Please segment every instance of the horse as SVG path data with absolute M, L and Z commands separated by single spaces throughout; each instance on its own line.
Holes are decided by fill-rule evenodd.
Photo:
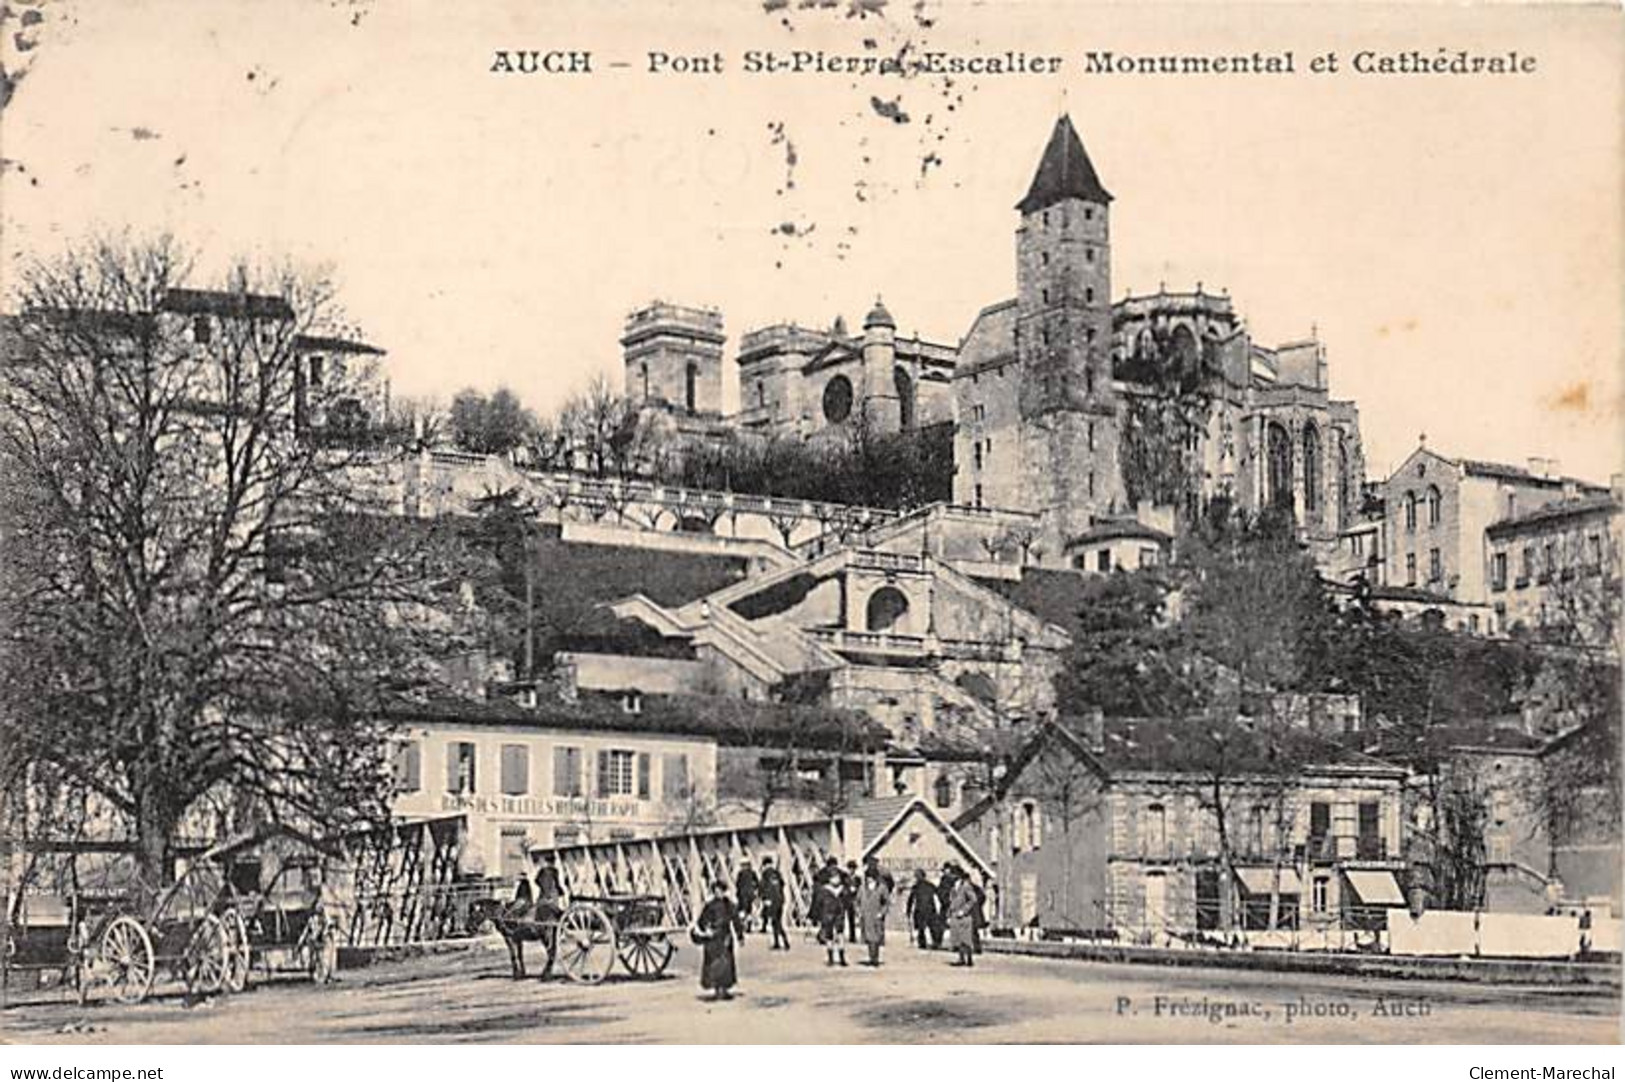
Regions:
M 524 960 L 524 942 L 540 942 L 544 945 L 546 962 L 540 976 L 545 979 L 551 970 L 556 940 L 556 925 L 560 912 L 557 905 L 546 901 L 533 902 L 527 897 L 510 901 L 495 899 L 477 899 L 469 906 L 469 923 L 472 928 L 482 931 L 488 922 L 501 935 L 508 950 L 514 980 L 527 977 Z

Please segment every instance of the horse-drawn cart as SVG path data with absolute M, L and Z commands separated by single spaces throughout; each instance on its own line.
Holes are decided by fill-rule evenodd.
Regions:
M 507 943 L 515 978 L 524 977 L 523 944 L 536 941 L 547 952 L 542 974 L 545 978 L 555 965 L 566 978 L 578 984 L 596 984 L 607 978 L 618 960 L 629 976 L 651 980 L 665 971 L 676 951 L 671 935 L 681 929 L 665 923 L 666 904 L 660 895 L 619 894 L 599 896 L 575 896 L 563 908 L 545 901 L 534 904 L 528 899 L 507 903 L 489 901 L 475 910 L 479 919 L 489 920 Z
M 233 909 L 245 923 L 248 949 L 247 969 L 264 978 L 280 974 L 303 974 L 320 984 L 333 980 L 337 971 L 340 934 L 338 922 L 323 901 L 323 865 L 318 857 L 284 857 L 266 882 L 260 883 L 260 864 L 246 865 L 253 874 L 253 882 L 240 885 Z
M 98 984 L 120 1003 L 135 1004 L 146 998 L 163 970 L 183 985 L 190 996 L 213 994 L 227 989 L 240 990 L 246 982 L 247 934 L 243 922 L 232 906 L 218 869 L 207 862 L 196 862 L 170 886 L 156 892 L 140 883 L 124 894 L 80 897 L 80 995 L 85 999 Z

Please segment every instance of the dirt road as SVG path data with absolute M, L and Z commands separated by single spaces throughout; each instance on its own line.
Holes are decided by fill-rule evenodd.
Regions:
M 740 998 L 720 1004 L 703 1001 L 695 976 L 697 949 L 683 945 L 666 977 L 650 982 L 614 979 L 595 987 L 577 987 L 557 980 L 513 982 L 500 943 L 486 940 L 467 949 L 345 972 L 334 986 L 279 982 L 190 1006 L 171 994 L 139 1006 L 51 1004 L 13 1007 L 0 1016 L 0 1030 L 9 1041 L 93 1043 L 548 1042 L 812 1043 L 819 1042 L 1174 1042 L 1585 1043 L 1617 1041 L 1620 1000 L 1592 992 L 1149 967 L 985 955 L 971 971 L 949 967 L 950 956 L 894 943 L 880 968 L 827 969 L 814 944 L 798 942 L 789 953 L 772 953 L 755 937 L 740 952 Z

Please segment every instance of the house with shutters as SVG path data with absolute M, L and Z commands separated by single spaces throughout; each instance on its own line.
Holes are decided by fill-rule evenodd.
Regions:
M 507 699 L 475 700 L 446 697 L 394 704 L 387 713 L 399 727 L 391 747 L 394 815 L 405 822 L 461 814 L 467 822 L 467 847 L 460 862 L 463 873 L 511 878 L 529 870 L 531 850 L 575 843 L 644 837 L 682 827 L 696 801 L 716 792 L 717 740 L 709 733 L 652 731 L 637 714 L 610 709 L 531 709 Z
M 954 826 L 994 870 L 997 924 L 1078 933 L 1156 945 L 1220 934 L 1289 934 L 1310 942 L 1322 935 L 1383 927 L 1387 909 L 1401 905 L 1403 768 L 1349 749 L 1302 723 L 1268 730 L 1249 720 L 1104 718 L 1098 714 L 1040 725 L 1001 768 L 994 790 L 955 819 Z
M 512 878 L 529 868 L 532 852 L 578 844 L 630 840 L 720 825 L 820 818 L 838 804 L 874 797 L 882 786 L 887 730 L 856 713 L 730 698 L 628 692 L 564 698 L 527 688 L 514 695 L 482 698 L 442 695 L 395 699 L 384 708 L 384 717 L 396 727 L 390 751 L 394 817 L 407 822 L 459 815 L 465 819 L 467 840 L 459 864 L 464 875 Z

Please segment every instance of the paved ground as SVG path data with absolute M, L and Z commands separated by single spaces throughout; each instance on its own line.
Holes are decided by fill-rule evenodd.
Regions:
M 665 978 L 648 983 L 614 979 L 596 987 L 509 978 L 505 953 L 494 939 L 464 950 L 345 972 L 340 983 L 322 989 L 290 980 L 192 1006 L 171 995 L 137 1006 L 15 1005 L 0 1016 L 0 1033 L 12 1041 L 93 1043 L 324 1042 L 736 1042 L 763 1043 L 884 1042 L 1175 1042 L 1586 1043 L 1619 1041 L 1620 1000 L 1615 996 L 1548 988 L 1515 988 L 1136 966 L 984 955 L 974 970 L 950 968 L 950 956 L 894 943 L 880 968 L 826 969 L 816 945 L 799 943 L 789 953 L 769 953 L 757 938 L 742 950 L 740 998 L 720 1004 L 703 1001 L 696 982 L 697 949 L 684 944 Z

